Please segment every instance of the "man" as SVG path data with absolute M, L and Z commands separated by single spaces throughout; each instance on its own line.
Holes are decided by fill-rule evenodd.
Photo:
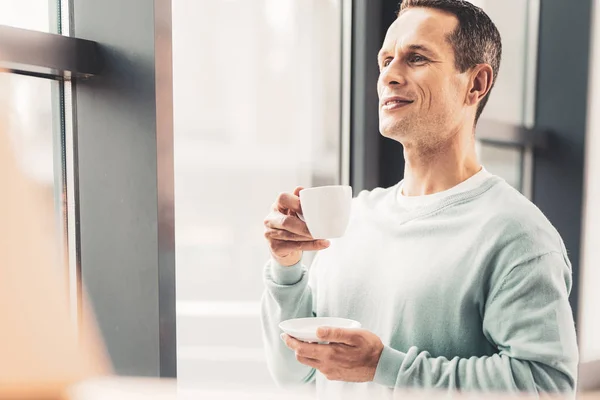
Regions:
M 330 241 L 314 240 L 297 214 L 302 212 L 297 189 L 291 194 L 281 194 L 264 224 L 272 256 L 265 269 L 266 290 L 262 302 L 262 316 L 268 363 L 273 376 L 281 384 L 300 384 L 316 379 L 318 394 L 324 398 L 341 397 L 349 389 L 359 397 L 415 387 L 452 390 L 571 392 L 575 389 L 578 354 L 572 313 L 568 300 L 571 284 L 571 268 L 561 236 L 537 208 L 501 179 L 488 173 L 478 162 L 475 150 L 475 125 L 487 101 L 498 72 L 501 55 L 500 34 L 484 11 L 463 0 L 404 0 L 397 19 L 389 29 L 378 57 L 380 72 L 378 83 L 380 130 L 383 135 L 401 142 L 404 148 L 405 178 L 392 188 L 361 192 L 353 202 L 351 221 L 344 237 Z M 325 344 L 304 343 L 284 335 L 281 340 L 278 322 L 292 318 L 314 316 L 346 317 L 362 322 L 363 330 L 323 329 L 318 333 Z M 303 250 L 319 250 L 309 275 L 301 260 Z

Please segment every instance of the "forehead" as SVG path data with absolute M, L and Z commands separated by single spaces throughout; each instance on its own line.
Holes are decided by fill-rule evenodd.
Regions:
M 413 44 L 420 44 L 425 45 L 435 51 L 442 54 L 448 52 L 452 53 L 452 48 L 447 38 L 454 31 L 458 24 L 458 19 L 452 14 L 436 9 L 420 7 L 405 9 L 388 30 L 382 48 L 384 50 L 393 51 L 395 47 L 399 46 L 403 47 Z

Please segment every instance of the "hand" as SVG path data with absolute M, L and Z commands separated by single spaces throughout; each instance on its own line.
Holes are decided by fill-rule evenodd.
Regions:
M 264 222 L 265 228 L 265 237 L 268 241 L 271 253 L 277 262 L 284 266 L 292 266 L 301 260 L 303 251 L 312 251 L 321 250 L 329 247 L 329 241 L 325 240 L 315 240 L 311 235 L 305 223 L 296 215 L 302 213 L 300 202 L 299 193 L 303 188 L 298 186 L 292 194 L 288 193 L 284 193 L 280 194 L 272 207 L 272 211 L 266 218 Z
M 321 341 L 328 342 L 330 344 L 316 344 L 299 341 L 285 334 L 281 336 L 288 347 L 295 351 L 297 360 L 303 364 L 317 369 L 329 380 L 352 382 L 369 382 L 373 380 L 384 346 L 379 337 L 371 332 L 364 330 L 333 328 L 319 328 L 317 335 Z

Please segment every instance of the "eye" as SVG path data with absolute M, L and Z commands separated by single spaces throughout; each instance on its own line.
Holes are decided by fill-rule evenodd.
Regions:
M 418 54 L 414 53 L 410 55 L 409 54 L 408 61 L 410 63 L 417 64 L 421 64 L 428 61 L 428 59 Z
M 382 67 L 387 67 L 392 61 L 392 59 L 393 58 L 389 57 L 385 59 L 382 64 Z

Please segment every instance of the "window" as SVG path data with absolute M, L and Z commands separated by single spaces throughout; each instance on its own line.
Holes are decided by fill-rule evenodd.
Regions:
M 504 146 L 494 145 L 478 142 L 476 145 L 477 152 L 481 161 L 487 170 L 503 178 L 512 186 L 520 190 L 522 187 L 522 152 L 520 148 L 515 146 Z
M 494 22 L 501 34 L 503 47 L 501 66 L 497 81 L 482 117 L 516 125 L 526 125 L 532 123 L 535 91 L 535 57 L 537 49 L 537 43 L 529 43 L 536 37 L 538 27 L 535 13 L 539 12 L 535 6 L 536 0 L 509 0 L 501 3 L 489 0 L 472 0 L 471 2 L 484 10 Z
M 15 74 L 0 73 L 0 89 L 3 93 L 2 106 L 7 112 L 6 130 L 12 142 L 19 162 L 26 175 L 36 183 L 40 196 L 44 197 L 46 204 L 53 205 L 58 242 L 56 248 L 61 250 L 56 256 L 66 257 L 66 239 L 64 234 L 67 220 L 66 209 L 67 198 L 64 183 L 63 147 L 61 97 L 60 83 L 56 81 Z M 61 259 L 61 265 L 64 265 L 65 259 Z
M 471 2 L 485 10 L 496 25 L 502 37 L 503 51 L 499 75 L 488 103 L 481 118 L 518 126 L 533 127 L 534 121 L 537 43 L 539 11 L 539 0 L 514 0 L 499 2 L 488 0 L 471 0 Z M 499 146 L 487 143 L 479 143 L 478 149 L 481 162 L 491 172 L 504 178 L 507 182 L 523 192 L 526 196 L 531 197 L 533 149 L 516 146 Z
M 60 0 L 0 0 L 0 25 L 6 25 L 18 28 L 54 33 L 58 33 L 58 24 L 57 22 L 59 17 L 58 6 Z
M 73 121 L 70 79 L 62 75 L 67 72 L 69 77 L 78 71 L 61 69 L 67 65 L 86 65 L 79 60 L 83 56 L 75 54 L 77 39 L 73 39 L 70 48 L 57 46 L 57 37 L 47 33 L 69 35 L 69 23 L 70 5 L 68 1 L 54 0 L 26 0 L 20 1 L 0 0 L 0 24 L 11 27 L 10 39 L 1 44 L 8 47 L 8 52 L 0 51 L 7 59 L 0 62 L 0 68 L 7 66 L 11 73 L 0 73 L 0 83 L 3 105 L 7 111 L 8 119 L 5 126 L 14 146 L 15 152 L 24 171 L 36 184 L 47 205 L 53 209 L 47 211 L 53 214 L 58 264 L 64 268 L 63 272 L 68 279 L 73 319 L 77 314 L 79 290 L 79 279 L 76 266 L 75 231 L 75 196 L 73 188 L 66 188 L 74 182 L 75 170 L 73 164 L 74 149 L 72 131 Z M 45 32 L 36 36 L 38 40 L 45 35 L 47 39 L 44 43 L 51 53 L 37 52 L 38 43 L 28 40 L 30 33 L 11 28 L 17 28 Z M 27 57 L 23 64 L 21 59 L 13 60 L 13 48 L 20 48 Z M 50 53 L 61 56 L 54 60 L 44 58 Z M 79 63 L 71 63 L 75 58 Z
M 173 2 L 174 128 L 178 360 L 178 378 L 181 385 L 221 385 L 230 381 L 233 375 L 237 384 L 271 385 L 263 353 L 259 315 L 263 268 L 269 256 L 262 222 L 279 192 L 294 190 L 295 186 L 313 186 L 339 183 L 340 167 L 341 6 L 339 1 L 310 0 L 212 1 L 178 0 Z

